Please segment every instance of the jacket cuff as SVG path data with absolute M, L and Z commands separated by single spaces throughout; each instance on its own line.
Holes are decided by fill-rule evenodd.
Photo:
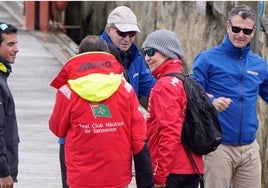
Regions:
M 10 175 L 10 170 L 6 160 L 4 162 L 3 160 L 0 164 L 0 178 L 6 177 Z
M 215 99 L 215 97 L 210 97 L 209 99 L 212 104 Z

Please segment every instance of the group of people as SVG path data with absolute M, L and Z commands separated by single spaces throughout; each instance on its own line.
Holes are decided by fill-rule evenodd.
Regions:
M 100 36 L 90 35 L 84 38 L 79 45 L 79 54 L 69 59 L 52 82 L 51 86 L 57 89 L 55 104 L 49 122 L 49 128 L 60 140 L 60 156 L 62 171 L 63 187 L 78 188 L 95 187 L 126 188 L 132 180 L 132 159 L 134 163 L 136 183 L 138 188 L 199 188 L 200 177 L 183 147 L 181 141 L 181 133 L 186 111 L 187 99 L 182 81 L 175 77 L 165 75 L 171 72 L 183 73 L 183 61 L 184 53 L 178 37 L 175 32 L 164 29 L 157 30 L 147 35 L 141 47 L 143 55 L 134 42 L 135 35 L 140 32 L 135 14 L 127 7 L 121 6 L 116 8 L 109 14 L 104 32 Z M 230 11 L 226 25 L 226 35 L 221 44 L 198 54 L 194 60 L 190 76 L 194 78 L 207 92 L 213 105 L 217 111 L 223 134 L 222 144 L 213 152 L 203 156 L 192 153 L 199 170 L 204 176 L 205 188 L 261 188 L 261 163 L 256 135 L 258 124 L 256 107 L 258 95 L 267 103 L 268 99 L 268 73 L 267 62 L 258 55 L 250 51 L 250 42 L 256 32 L 257 13 L 247 5 L 239 5 Z M 0 187 L 9 187 L 16 181 L 17 171 L 16 155 L 19 140 L 17 129 L 13 100 L 6 82 L 15 56 L 18 51 L 16 44 L 16 33 L 6 32 L 13 27 L 3 23 L 0 26 L 0 55 L 1 59 L 0 66 L 1 83 L 0 115 Z M 147 115 L 142 114 L 143 107 L 149 111 Z

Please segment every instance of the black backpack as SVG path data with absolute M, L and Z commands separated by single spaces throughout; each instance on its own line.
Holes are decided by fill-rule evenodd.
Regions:
M 222 133 L 217 114 L 216 110 L 209 100 L 209 98 L 206 93 L 206 92 L 199 83 L 198 83 L 192 78 L 188 76 L 183 75 L 179 73 L 172 72 L 165 75 L 166 76 L 173 76 L 178 78 L 183 81 L 184 88 L 186 92 L 188 103 L 187 102 L 186 114 L 182 130 L 182 143 L 187 153 L 191 160 L 193 165 L 201 177 L 202 182 L 201 187 L 203 187 L 204 180 L 199 171 L 190 151 L 200 155 L 204 155 L 209 153 L 215 150 L 222 141 Z
M 184 123 L 182 130 L 182 144 L 187 147 L 188 147 L 195 153 L 200 155 L 204 155 L 209 153 L 215 150 L 222 141 L 222 133 L 220 125 L 218 119 L 216 110 L 209 100 L 209 98 L 206 93 L 202 86 L 198 83 L 192 78 L 188 76 L 185 76 L 179 73 L 169 73 L 164 76 L 173 76 L 178 78 L 184 82 L 184 88 L 186 92 L 188 102 L 187 104 L 186 115 Z

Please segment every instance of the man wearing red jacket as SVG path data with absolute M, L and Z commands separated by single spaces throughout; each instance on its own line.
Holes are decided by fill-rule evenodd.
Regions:
M 152 188 L 153 184 L 151 164 L 149 152 L 146 141 L 146 127 L 144 118 L 142 114 L 139 110 L 139 103 L 134 91 L 130 84 L 125 81 L 122 77 L 123 68 L 116 58 L 110 53 L 110 48 L 103 39 L 96 36 L 87 36 L 81 43 L 79 47 L 79 54 L 70 59 L 51 83 L 52 86 L 58 89 L 54 109 L 49 121 L 49 129 L 58 137 L 65 137 L 65 156 L 67 171 L 67 182 L 70 187 L 75 188 L 92 188 L 98 187 L 115 188 L 126 187 L 130 184 L 132 177 L 132 156 L 134 156 L 134 162 L 135 166 L 137 187 L 144 188 Z

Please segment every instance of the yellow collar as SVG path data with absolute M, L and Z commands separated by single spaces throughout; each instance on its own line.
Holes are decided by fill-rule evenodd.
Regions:
M 4 64 L 0 62 L 0 71 L 5 72 L 3 73 L 7 73 L 7 69 L 5 65 Z

